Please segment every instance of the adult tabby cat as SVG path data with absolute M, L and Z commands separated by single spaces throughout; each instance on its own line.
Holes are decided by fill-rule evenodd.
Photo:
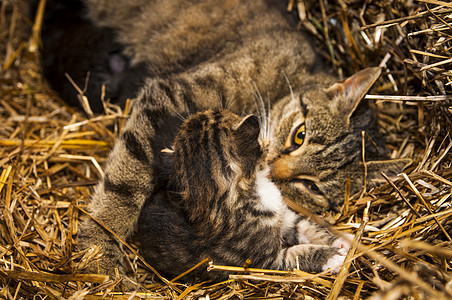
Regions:
M 56 47 L 55 40 L 43 43 L 60 61 L 65 61 L 64 56 L 78 48 L 83 54 L 79 63 L 69 65 L 82 75 L 81 70 L 92 71 L 95 87 L 105 82 L 108 96 L 120 102 L 124 95 L 134 95 L 137 83 L 141 86 L 138 98 L 124 131 L 114 148 L 107 163 L 104 177 L 94 193 L 89 208 L 92 215 L 112 229 L 122 238 L 131 236 L 146 200 L 157 203 L 166 188 L 167 174 L 157 166 L 165 165 L 161 150 L 170 147 L 181 123 L 180 117 L 222 106 L 240 115 L 255 112 L 262 115 L 262 121 L 268 120 L 268 134 L 262 145 L 269 151 L 266 157 L 269 164 L 271 177 L 283 194 L 317 212 L 337 207 L 343 200 L 345 178 L 351 178 L 352 194 L 362 187 L 363 167 L 361 160 L 361 131 L 365 131 L 378 145 L 382 145 L 372 110 L 367 105 L 358 105 L 362 97 L 376 80 L 381 70 L 375 68 L 365 69 L 344 82 L 333 84 L 335 79 L 318 60 L 306 36 L 295 29 L 295 20 L 284 11 L 284 3 L 276 0 L 258 0 L 250 2 L 235 0 L 207 1 L 86 0 L 82 3 L 88 7 L 88 14 L 84 19 L 105 39 L 116 38 L 111 44 L 89 40 L 95 44 L 88 47 L 70 47 L 70 51 Z M 79 241 L 81 246 L 100 245 L 105 253 L 100 262 L 101 272 L 112 273 L 114 268 L 122 265 L 122 257 L 117 243 L 108 232 L 92 220 L 87 220 L 80 228 Z M 368 164 L 368 180 L 376 178 L 379 171 L 393 172 L 402 168 L 406 161 L 380 161 Z M 366 140 L 366 157 L 368 161 L 379 158 L 377 151 Z M 77 36 L 72 39 L 79 46 L 85 42 L 80 33 L 74 32 Z M 272 107 L 265 118 L 264 113 L 267 103 Z M 85 53 L 90 49 L 97 49 L 91 56 Z M 258 253 L 263 258 L 267 253 L 263 251 Z M 51 62 L 44 63 L 51 70 Z M 207 199 L 190 199 L 195 202 Z M 127 84 L 132 78 L 133 86 Z M 202 208 L 213 214 L 213 210 Z M 49 28 L 45 33 L 52 35 Z

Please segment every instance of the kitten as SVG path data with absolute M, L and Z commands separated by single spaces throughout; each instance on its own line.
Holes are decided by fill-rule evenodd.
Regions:
M 268 140 L 270 174 L 283 194 L 317 212 L 338 207 L 343 200 L 345 178 L 352 178 L 352 193 L 362 187 L 363 168 L 361 156 L 361 130 L 365 130 L 378 145 L 382 144 L 373 112 L 366 104 L 357 105 L 379 74 L 379 70 L 371 68 L 361 72 L 342 83 L 334 84 L 335 78 L 317 58 L 306 35 L 296 30 L 293 16 L 286 13 L 284 2 L 273 0 L 258 0 L 250 2 L 236 0 L 206 1 L 85 0 L 88 13 L 84 18 L 100 31 L 113 36 L 115 44 L 121 47 L 118 53 L 112 52 L 110 44 L 93 42 L 92 48 L 77 47 L 69 51 L 70 43 L 59 50 L 58 57 L 69 55 L 76 49 L 80 52 L 80 64 L 73 67 L 79 72 L 93 64 L 100 70 L 96 79 L 106 75 L 107 93 L 119 98 L 123 95 L 135 96 L 136 86 L 127 84 L 130 79 L 140 86 L 138 99 L 126 124 L 125 129 L 111 153 L 105 168 L 105 176 L 96 189 L 89 206 L 90 213 L 117 233 L 123 239 L 129 237 L 136 225 L 145 201 L 153 201 L 157 190 L 161 193 L 159 184 L 162 171 L 156 167 L 162 162 L 161 150 L 171 145 L 181 122 L 179 116 L 224 106 L 236 114 L 263 113 L 267 104 L 271 107 L 269 127 L 271 133 Z M 115 267 L 122 267 L 122 256 L 117 243 L 108 232 L 91 220 L 86 220 L 80 228 L 78 240 L 81 247 L 101 245 L 104 255 L 99 263 L 101 273 L 112 273 Z M 404 161 L 384 161 L 373 164 L 381 166 L 381 171 L 400 169 Z M 366 138 L 365 152 L 367 161 L 381 158 Z M 378 169 L 368 164 L 368 180 L 379 176 Z M 76 44 L 84 41 L 80 32 L 74 31 Z M 139 75 L 143 65 L 148 66 L 146 75 Z M 96 57 L 106 58 L 97 63 Z M 93 265 L 89 271 L 97 272 Z M 322 91 L 331 85 L 329 92 Z
M 175 138 L 173 151 L 167 159 L 167 163 L 160 163 L 158 167 L 168 173 L 168 184 L 152 198 L 147 200 L 140 214 L 136 238 L 140 244 L 141 252 L 147 262 L 168 276 L 177 276 L 204 258 L 210 257 L 214 263 L 222 265 L 243 266 L 247 260 L 251 261 L 250 267 L 280 269 L 292 269 L 298 266 L 304 271 L 319 272 L 332 268 L 337 272 L 349 247 L 348 243 L 330 234 L 324 229 L 291 211 L 283 202 L 279 191 L 269 178 L 269 169 L 265 159 L 265 153 L 259 143 L 260 124 L 257 117 L 249 116 L 242 119 L 227 110 L 200 112 L 188 118 L 181 126 Z M 225 279 L 227 274 L 200 269 L 197 273 L 191 273 L 189 278 L 193 279 L 197 278 L 218 280 Z

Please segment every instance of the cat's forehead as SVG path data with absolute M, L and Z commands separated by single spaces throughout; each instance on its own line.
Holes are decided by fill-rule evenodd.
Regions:
M 306 106 L 306 107 L 311 110 L 329 106 L 331 100 L 330 97 L 326 92 L 325 89 L 316 87 L 314 88 L 302 91 L 299 95 L 299 99 L 301 107 L 302 106 Z
M 282 100 L 280 104 L 276 109 L 279 113 L 278 118 L 283 121 L 288 122 L 297 122 L 299 123 L 304 122 L 308 119 L 315 118 L 318 114 L 322 115 L 330 111 L 331 101 L 330 97 L 323 88 L 312 87 L 312 88 L 298 91 Z
M 280 124 L 280 127 L 292 127 L 296 124 L 304 123 L 306 118 L 305 112 L 303 107 L 302 107 L 301 103 L 294 98 L 289 100 L 283 105 L 281 105 L 280 109 L 277 115 L 275 115 L 275 121 Z

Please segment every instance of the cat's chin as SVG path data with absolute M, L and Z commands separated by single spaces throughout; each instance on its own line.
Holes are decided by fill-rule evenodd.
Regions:
M 256 178 L 257 192 L 261 198 L 261 202 L 264 207 L 264 209 L 269 210 L 276 212 L 281 210 L 283 206 L 283 202 L 281 193 L 275 184 L 271 180 L 269 174 L 269 167 L 257 173 Z

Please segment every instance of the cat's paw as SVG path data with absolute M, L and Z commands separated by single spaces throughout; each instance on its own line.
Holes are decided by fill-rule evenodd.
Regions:
M 339 272 L 342 265 L 351 246 L 351 244 L 354 238 L 354 235 L 346 233 L 344 233 L 344 236 L 338 238 L 332 243 L 332 247 L 337 249 L 337 253 L 330 257 L 326 263 L 326 264 L 322 266 L 322 270 L 325 271 L 330 270 L 331 273 L 336 274 Z
M 345 255 L 347 253 L 351 246 L 351 244 L 354 238 L 354 235 L 346 233 L 343 233 L 344 237 L 340 237 L 335 240 L 332 244 L 332 247 L 339 248 L 339 252 L 344 253 L 345 251 Z
M 343 249 L 339 249 L 341 250 L 338 250 L 338 254 L 336 254 L 329 258 L 326 263 L 322 267 L 322 271 L 326 271 L 329 270 L 332 274 L 336 274 L 340 271 L 342 264 L 343 264 L 346 257 L 347 252 L 344 253 Z

